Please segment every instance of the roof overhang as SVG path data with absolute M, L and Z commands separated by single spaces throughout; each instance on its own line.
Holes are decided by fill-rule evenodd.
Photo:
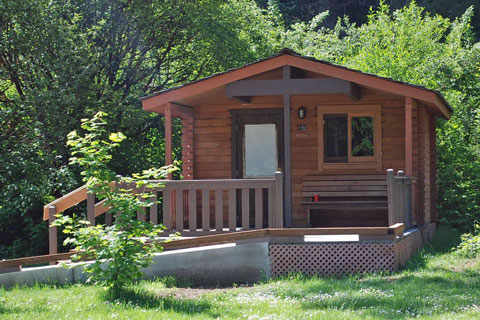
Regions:
M 438 115 L 444 118 L 449 119 L 451 115 L 451 109 L 441 94 L 437 91 L 406 83 L 395 81 L 391 79 L 365 73 L 308 57 L 301 56 L 292 52 L 291 50 L 282 50 L 282 52 L 278 55 L 255 62 L 236 69 L 231 70 L 178 87 L 159 92 L 149 96 L 141 98 L 143 109 L 149 111 L 161 113 L 167 103 L 180 103 L 184 99 L 198 95 L 247 78 L 285 66 L 290 66 L 322 74 L 326 76 L 346 81 L 401 96 L 408 97 L 421 101 L 433 107 Z

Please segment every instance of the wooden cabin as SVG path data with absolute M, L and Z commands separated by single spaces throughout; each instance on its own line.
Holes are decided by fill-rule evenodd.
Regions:
M 154 203 L 147 212 L 139 212 L 137 218 L 163 224 L 167 235 L 174 230 L 188 237 L 165 244 L 165 249 L 183 248 L 233 242 L 239 245 L 255 242 L 267 242 L 270 274 L 279 275 L 291 272 L 337 274 L 394 270 L 401 265 L 433 235 L 437 219 L 436 160 L 436 118 L 450 119 L 451 109 L 439 92 L 346 68 L 300 55 L 285 48 L 277 55 L 222 73 L 142 98 L 143 109 L 165 116 L 166 164 L 172 164 L 172 117 L 182 118 L 182 180 L 165 180 L 158 188 L 151 190 Z M 105 214 L 105 225 L 112 225 L 115 214 L 83 186 L 44 206 L 44 219 L 50 222 L 49 235 L 50 255 L 42 261 L 56 262 L 73 253 L 58 253 L 57 227 L 52 225 L 57 214 L 83 201 L 87 201 L 87 218 L 93 226 L 98 216 Z M 0 269 L 39 262 L 38 256 L 20 261 L 0 262 Z
M 177 213 L 184 212 L 184 219 L 172 217 L 167 222 L 178 231 L 190 223 L 193 205 L 198 207 L 194 223 L 202 221 L 204 231 L 215 223 L 218 231 L 229 225 L 231 230 L 238 226 L 249 228 L 271 226 L 264 214 L 256 218 L 253 210 L 267 212 L 266 204 L 271 198 L 254 182 L 272 178 L 278 170 L 283 173 L 282 194 L 276 201 L 282 201 L 283 213 L 276 226 L 289 227 L 357 227 L 388 226 L 400 221 L 407 226 L 422 226 L 437 221 L 436 160 L 435 118 L 450 119 L 451 109 L 440 92 L 358 71 L 300 55 L 286 48 L 278 54 L 250 64 L 142 98 L 143 110 L 165 115 L 166 157 L 168 165 L 172 160 L 172 117 L 182 118 L 183 180 L 209 180 L 238 179 L 250 181 L 253 185 L 244 184 L 238 191 L 227 194 L 212 191 L 194 195 Z M 210 188 L 217 191 L 222 184 L 218 183 Z M 178 195 L 177 208 L 182 200 Z

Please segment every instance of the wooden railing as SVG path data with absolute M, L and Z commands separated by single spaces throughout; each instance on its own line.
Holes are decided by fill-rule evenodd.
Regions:
M 416 177 L 406 176 L 403 170 L 399 170 L 395 176 L 394 169 L 389 169 L 387 172 L 387 185 L 388 207 L 388 222 L 390 226 L 397 223 L 403 223 L 408 230 L 414 220 L 416 203 L 415 205 L 416 185 Z
M 153 193 L 152 201 L 162 198 L 162 209 L 160 213 L 156 204 L 150 207 L 148 214 L 140 211 L 137 215 L 137 219 L 146 221 L 148 215 L 149 221 L 155 224 L 162 223 L 166 228 L 166 234 L 176 231 L 185 236 L 191 235 L 195 236 L 216 233 L 231 232 L 243 230 L 269 228 L 283 228 L 283 176 L 282 172 L 276 172 L 273 178 L 257 179 L 188 180 L 168 180 L 156 181 L 162 186 L 148 191 Z M 49 220 L 49 254 L 58 254 L 57 240 L 57 227 L 50 225 L 54 222 L 56 214 L 66 210 L 83 201 L 87 200 L 87 220 L 95 226 L 95 218 L 105 213 L 105 225 L 113 224 L 112 214 L 105 205 L 103 201 L 96 203 L 95 194 L 88 193 L 86 187 L 83 186 L 44 206 L 44 220 Z M 135 187 L 126 187 L 135 193 Z M 229 214 L 224 216 L 225 208 Z M 226 207 L 224 204 L 226 198 Z M 188 225 L 188 229 L 184 228 Z

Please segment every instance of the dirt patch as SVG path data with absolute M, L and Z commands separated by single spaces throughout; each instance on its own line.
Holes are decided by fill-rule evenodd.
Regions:
M 396 281 L 404 277 L 404 275 L 399 274 L 397 275 L 382 276 L 381 279 L 383 281 L 389 282 Z M 362 278 L 357 280 L 359 281 L 357 282 L 367 282 L 373 280 L 370 278 Z
M 480 260 L 476 259 L 472 260 L 467 260 L 463 263 L 459 265 L 451 266 L 449 269 L 449 270 L 457 272 L 461 272 L 466 270 L 469 269 L 478 269 L 480 266 Z
M 165 289 L 157 293 L 158 297 L 162 298 L 171 297 L 178 299 L 195 299 L 200 297 L 206 294 L 215 293 L 226 293 L 240 288 L 244 289 L 249 288 L 254 288 L 252 287 L 246 287 L 238 287 L 232 288 L 234 287 L 222 288 L 173 288 Z

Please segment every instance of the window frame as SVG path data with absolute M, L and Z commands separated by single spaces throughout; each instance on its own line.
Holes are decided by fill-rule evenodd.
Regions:
M 333 170 L 337 169 L 341 170 L 346 169 L 375 169 L 380 172 L 382 168 L 382 124 L 381 105 L 341 105 L 337 106 L 317 106 L 317 119 L 318 141 L 318 172 L 331 169 Z M 347 162 L 336 163 L 332 162 L 325 162 L 324 152 L 325 148 L 324 131 L 324 116 L 329 114 L 347 114 Z M 352 156 L 352 140 L 351 129 L 352 117 L 363 117 L 372 117 L 374 122 L 374 131 L 373 136 L 374 152 L 374 156 Z

